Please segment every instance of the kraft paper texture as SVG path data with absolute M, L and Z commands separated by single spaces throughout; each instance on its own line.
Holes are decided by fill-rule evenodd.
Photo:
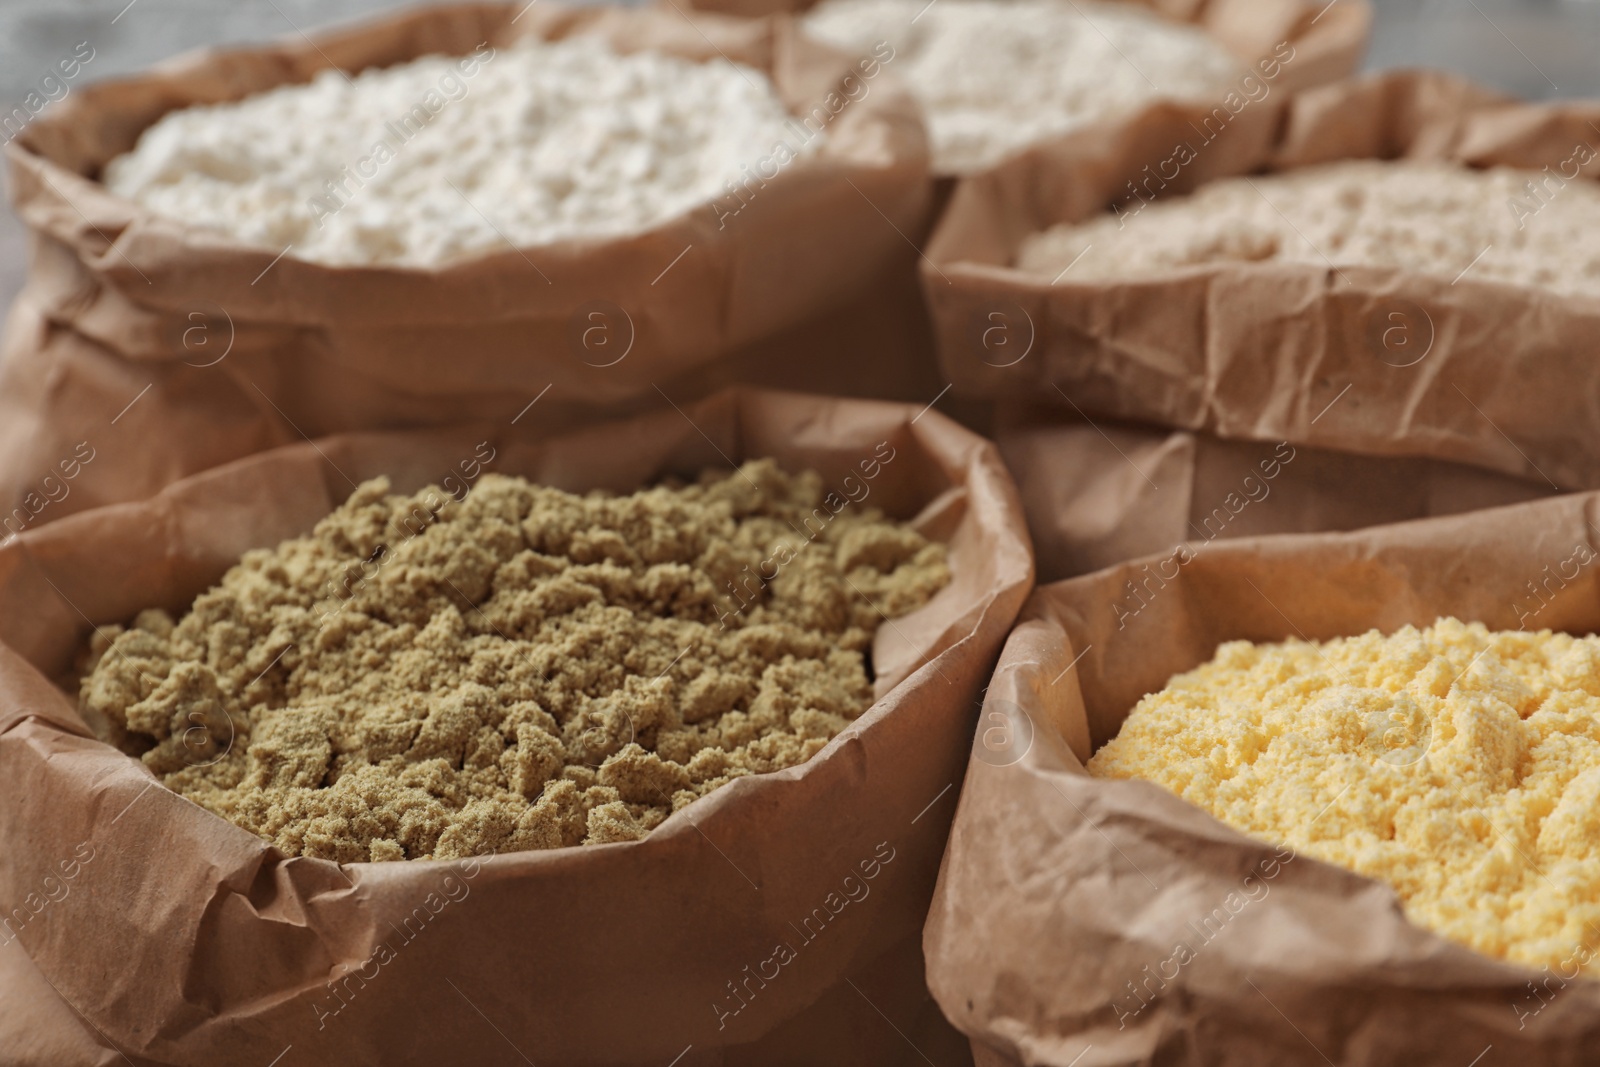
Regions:
M 703 401 L 541 442 L 513 426 L 338 436 L 279 448 L 177 482 L 150 499 L 97 509 L 32 529 L 0 546 L 0 897 L 27 910 L 0 933 L 0 977 L 63 1026 L 75 1011 L 92 1030 L 73 1046 L 89 1064 L 105 1043 L 134 1062 L 205 1065 L 456 1063 L 649 1064 L 914 1064 L 967 1052 L 926 995 L 919 939 L 985 683 L 1032 580 L 1031 554 L 1015 490 L 992 444 L 919 406 L 735 389 Z M 679 812 L 641 842 L 455 860 L 346 865 L 280 854 L 265 842 L 160 786 L 139 762 L 94 739 L 77 713 L 71 673 L 92 626 L 124 621 L 148 605 L 180 610 L 248 550 L 304 533 L 366 477 L 387 473 L 398 492 L 460 479 L 489 451 L 487 468 L 574 490 L 625 490 L 765 455 L 791 470 L 814 469 L 857 501 L 911 521 L 949 546 L 953 581 L 926 606 L 881 628 L 873 647 L 877 703 L 818 756 L 798 768 L 739 780 Z M 892 456 L 864 483 L 861 463 L 883 444 Z
M 1325 1065 L 1469 1064 L 1493 1047 L 1483 1062 L 1577 1065 L 1591 1062 L 1600 1030 L 1600 985 L 1485 957 L 1405 921 L 1393 891 L 1375 881 L 1246 837 L 1150 782 L 1091 779 L 1082 763 L 1118 730 L 1137 699 L 1207 660 L 1224 640 L 1321 639 L 1456 617 L 1499 629 L 1544 628 L 1587 634 L 1600 628 L 1600 570 L 1564 566 L 1600 547 L 1600 494 L 1585 493 L 1354 532 L 1249 538 L 1205 546 L 1175 569 L 1165 553 L 1039 588 L 1025 607 L 988 691 L 924 940 L 930 987 L 949 1018 L 972 1039 L 977 1063 L 1090 1067 L 1177 1063 Z M 1130 581 L 1147 591 L 1130 600 Z
M 1269 137 L 1288 93 L 1345 78 L 1358 68 L 1370 34 L 1373 14 L 1367 0 L 1338 0 L 1337 6 L 1312 0 L 1113 0 L 1146 7 L 1173 21 L 1184 22 L 1203 29 L 1247 65 L 1253 65 L 1287 47 L 1295 59 L 1268 80 L 1269 95 L 1276 95 L 1269 105 L 1264 95 L 1242 124 L 1252 129 L 1254 138 Z M 751 17 L 805 11 L 818 0 L 694 0 L 694 8 Z M 1143 111 L 1128 115 L 1114 115 L 1071 138 L 1086 137 L 1091 144 L 1099 139 L 1119 136 L 1122 127 L 1144 123 Z M 1160 105 L 1156 110 L 1178 114 L 1199 124 L 1210 111 L 1210 106 Z M 1240 83 L 1240 94 L 1260 93 L 1252 83 Z M 658 0 L 665 10 L 676 6 L 676 0 Z M 957 175 L 939 174 L 941 184 Z M 885 66 L 892 72 L 895 63 L 891 59 Z
M 1340 531 L 1488 508 L 1555 495 L 1549 484 L 1443 460 L 1367 456 L 1313 447 L 1301 441 L 1231 441 L 1203 433 L 1081 419 L 1032 407 L 1019 409 L 1006 405 L 997 418 L 997 443 L 1019 489 L 1035 547 L 1039 581 L 1046 582 L 1074 576 L 1147 555 L 1172 552 L 1177 546 L 1272 534 Z
M 928 337 L 908 242 L 925 237 L 931 193 L 925 134 L 915 106 L 882 70 L 868 78 L 856 59 L 803 39 L 787 17 L 751 20 L 700 12 L 518 4 L 428 7 L 306 40 L 185 55 L 137 77 L 76 89 L 5 148 L 13 204 L 32 232 L 30 272 L 0 347 L 0 517 L 14 533 L 96 505 L 145 497 L 177 478 L 274 446 L 329 434 L 512 419 L 546 434 L 657 406 L 663 393 L 692 399 L 738 379 L 927 402 L 939 388 L 926 345 L 876 343 L 882 335 Z M 305 81 L 332 63 L 349 70 L 394 64 L 431 52 L 466 54 L 485 42 L 499 50 L 520 37 L 558 38 L 580 32 L 604 33 L 622 51 L 654 48 L 704 61 L 737 60 L 769 74 L 800 130 L 822 129 L 822 146 L 770 179 L 636 235 L 500 250 L 436 269 L 325 267 L 159 217 L 99 185 L 99 169 L 166 111 Z M 71 479 L 61 469 L 80 445 L 97 456 Z
M 1600 146 L 1600 104 L 1518 104 L 1438 72 L 1397 72 L 1311 89 L 1292 96 L 1285 121 L 1263 132 L 1245 124 L 1251 103 L 1211 141 L 1176 110 L 1155 110 L 1113 133 L 1092 132 L 1028 153 L 959 186 L 927 249 L 923 276 L 946 378 L 971 395 L 1046 400 L 1079 415 L 1123 417 L 1248 441 L 1298 441 L 1343 452 L 1441 459 L 1469 463 L 1565 489 L 1600 488 L 1600 454 L 1586 445 L 1591 427 L 1600 422 L 1600 397 L 1588 386 L 1600 301 L 1476 279 L 1418 275 L 1395 269 L 1240 263 L 1208 265 L 1128 281 L 1074 282 L 1070 270 L 1055 280 L 1011 267 L 1026 235 L 1063 221 L 1078 221 L 1129 198 L 1126 182 L 1155 173 L 1175 176 L 1148 189 L 1171 196 L 1216 178 L 1357 158 L 1400 158 L 1557 169 L 1582 145 Z M 1178 144 L 1194 149 L 1188 165 L 1173 164 Z

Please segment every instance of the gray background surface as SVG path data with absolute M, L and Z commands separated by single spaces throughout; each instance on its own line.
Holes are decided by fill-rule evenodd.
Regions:
M 8 112 L 81 41 L 88 41 L 96 51 L 79 84 L 137 71 L 157 60 L 203 45 L 254 41 L 299 33 L 409 5 L 391 0 L 132 0 L 0 0 L 0 113 Z M 1600 96 L 1600 0 L 1373 0 L 1377 17 L 1367 65 L 1370 70 L 1425 65 L 1453 70 L 1490 86 L 1527 98 Z M 22 280 L 24 236 L 21 226 L 8 210 L 0 213 L 0 306 L 8 306 Z

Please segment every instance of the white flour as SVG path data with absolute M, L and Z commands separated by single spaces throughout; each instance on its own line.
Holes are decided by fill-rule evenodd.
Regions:
M 194 107 L 169 114 L 144 132 L 133 151 L 109 162 L 103 175 L 107 187 L 168 216 L 295 256 L 328 264 L 437 265 L 478 253 L 561 240 L 637 232 L 727 193 L 743 165 L 767 157 L 778 140 L 798 141 L 786 126 L 788 115 L 764 73 L 722 62 L 698 63 L 658 53 L 617 54 L 598 38 L 576 37 L 554 43 L 530 42 L 460 58 L 435 56 L 347 78 L 335 71 L 230 104 Z
M 1018 255 L 1019 268 L 1056 275 L 1071 264 L 1067 279 L 1077 281 L 1152 275 L 1197 265 L 1224 262 L 1276 262 L 1347 266 L 1384 266 L 1454 279 L 1464 271 L 1469 278 L 1541 287 L 1564 293 L 1600 293 L 1600 252 L 1577 236 L 1600 231 L 1600 185 L 1586 178 L 1563 179 L 1561 174 L 1576 175 L 1590 152 L 1543 173 L 1506 168 L 1481 171 L 1440 163 L 1355 161 L 1305 168 L 1278 175 L 1211 182 L 1188 196 L 1154 201 L 1125 221 L 1110 213 L 1080 225 L 1057 227 L 1026 239 Z
M 935 170 L 944 173 L 968 173 L 989 166 L 1021 148 L 1089 122 L 1123 113 L 1160 98 L 1209 100 L 1223 95 L 1244 72 L 1244 64 L 1200 29 L 1166 20 L 1132 5 L 1076 0 L 934 0 L 825 0 L 804 17 L 808 33 L 859 55 L 879 41 L 888 41 L 897 52 L 889 68 L 905 81 L 923 104 L 932 139 Z

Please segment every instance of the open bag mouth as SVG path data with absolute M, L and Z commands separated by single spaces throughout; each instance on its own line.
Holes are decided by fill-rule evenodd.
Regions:
M 804 298 L 823 305 L 843 299 L 859 276 L 900 252 L 898 228 L 914 234 L 926 224 L 930 193 L 926 137 L 915 106 L 880 65 L 809 40 L 786 17 L 752 20 L 669 10 L 473 4 L 428 8 L 308 39 L 292 37 L 277 45 L 195 52 L 137 77 L 77 89 L 25 128 L 5 150 L 16 211 L 87 284 L 110 290 L 124 315 L 178 321 L 199 302 L 220 306 L 249 344 L 283 344 L 285 330 L 325 331 L 336 336 L 331 355 L 373 330 L 402 345 L 406 329 L 479 331 L 482 348 L 506 347 L 505 331 L 544 330 L 539 339 L 560 342 L 567 318 L 592 304 L 624 309 L 645 350 L 660 349 L 681 363 L 695 346 L 710 352 L 794 324 Z M 335 265 L 297 257 L 292 244 L 263 247 L 162 214 L 112 192 L 97 179 L 102 168 L 166 113 L 192 105 L 235 101 L 276 87 L 301 83 L 334 66 L 359 72 L 434 54 L 465 55 L 481 44 L 502 48 L 524 39 L 558 40 L 596 34 L 621 53 L 653 51 L 699 63 L 737 62 L 767 76 L 789 118 L 782 136 L 789 151 L 769 166 L 774 144 L 759 145 L 754 169 L 692 207 L 638 229 L 520 246 L 509 240 L 433 265 Z M 138 345 L 142 358 L 171 358 L 170 345 L 150 344 L 145 322 L 106 339 L 113 345 Z M 610 375 L 631 376 L 637 357 Z M 781 259 L 782 271 L 752 252 Z
M 1208 661 L 1224 642 L 1320 641 L 1429 625 L 1447 615 L 1490 629 L 1586 634 L 1600 631 L 1600 571 L 1581 563 L 1598 559 L 1600 496 L 1591 492 L 1347 533 L 1277 535 L 1181 548 L 1038 588 L 1019 618 L 988 692 L 926 937 L 931 988 L 952 1020 L 977 1041 L 1015 1055 L 1108 1046 L 1141 1061 L 1160 1050 L 1250 1057 L 1272 1047 L 1290 1063 L 1352 1056 L 1352 1012 L 1365 1019 L 1363 1063 L 1480 1053 L 1487 1044 L 1573 1063 L 1568 1051 L 1595 1033 L 1600 986 L 1559 973 L 1558 1011 L 1537 1011 L 1551 996 L 1529 992 L 1557 972 L 1486 956 L 1407 920 L 1390 885 L 1245 834 L 1152 782 L 1091 777 L 1083 764 L 1111 738 L 1140 699 Z M 1391 745 L 1381 758 L 1416 763 L 1417 752 Z
M 364 1046 L 405 1004 L 370 997 L 356 1023 L 328 1024 L 330 980 L 350 970 L 393 974 L 378 956 L 429 957 L 440 967 L 470 957 L 517 975 L 504 992 L 521 1003 L 542 984 L 536 1020 L 546 1043 L 581 1048 L 596 1038 L 601 1008 L 584 988 L 539 969 L 565 953 L 602 961 L 626 952 L 641 960 L 624 984 L 675 970 L 686 982 L 634 1041 L 640 1048 L 757 1038 L 834 984 L 849 960 L 874 959 L 917 930 L 936 866 L 983 676 L 1031 582 L 1031 556 L 1017 501 L 993 446 L 937 414 L 908 405 L 735 390 L 675 409 L 543 442 L 489 429 L 351 435 L 275 450 L 179 482 L 149 501 L 96 509 L 25 533 L 0 549 L 0 598 L 32 604 L 0 632 L 0 690 L 12 685 L 0 741 L 20 815 L 8 825 L 90 844 L 77 884 L 133 878 L 153 896 L 130 918 L 79 916 L 143 959 L 157 942 L 190 946 L 157 975 L 142 966 L 138 986 L 110 992 L 85 969 L 105 951 L 65 935 L 65 924 L 29 923 L 19 935 L 34 962 L 91 1021 L 124 1045 L 156 1057 L 240 1045 L 261 1021 L 329 1048 Z M 90 630 L 153 605 L 180 609 L 248 550 L 304 533 L 363 478 L 383 471 L 403 490 L 436 482 L 487 440 L 498 456 L 491 469 L 565 489 L 620 491 L 761 456 L 790 471 L 814 470 L 852 506 L 873 506 L 947 545 L 951 581 L 924 606 L 877 630 L 873 705 L 819 753 L 790 769 L 739 778 L 691 803 L 639 841 L 453 859 L 348 864 L 280 854 L 268 843 L 167 790 L 121 753 L 93 739 L 68 699 L 45 679 L 67 675 Z M 710 1012 L 707 999 L 752 960 L 770 960 L 792 917 L 861 880 L 865 862 L 876 879 L 855 895 L 860 924 L 801 949 L 807 964 L 776 995 Z M 401 951 L 388 931 L 432 892 L 458 934 L 405 940 Z M 48 849 L 22 848 L 38 862 L 9 865 L 22 886 L 56 864 Z M 113 906 L 112 895 L 75 892 L 56 908 Z M 210 1004 L 197 1016 L 183 991 L 200 981 Z M 504 937 L 504 930 L 542 931 L 535 949 Z M 752 912 L 746 893 L 772 903 Z
M 1538 179 L 1547 165 L 1560 181 L 1584 175 L 1596 115 L 1587 102 L 1521 103 L 1441 72 L 1390 70 L 1263 101 L 1284 110 L 1245 108 L 1213 139 L 1199 134 L 1181 108 L 1154 109 L 1118 129 L 1031 150 L 958 186 L 929 243 L 922 273 L 943 369 L 959 394 L 1051 404 L 1063 412 L 1143 422 L 1242 440 L 1279 441 L 1359 453 L 1468 463 L 1568 490 L 1600 487 L 1600 469 L 1579 428 L 1594 422 L 1590 390 L 1577 389 L 1600 308 L 1592 295 L 1476 276 L 1469 251 L 1449 273 L 1317 262 L 1217 261 L 1177 269 L 1075 280 L 1070 262 L 1059 272 L 1018 269 L 1018 253 L 1035 235 L 1110 213 L 1128 215 L 1223 180 L 1296 171 L 1353 159 L 1521 169 Z M 1157 171 L 1178 145 L 1193 144 L 1182 163 Z M 1112 243 L 1096 239 L 1092 254 L 1118 255 Z
M 1152 96 L 1124 100 L 1094 116 L 1082 115 L 1068 87 L 1055 86 L 1056 99 L 1017 99 L 986 85 L 974 102 L 950 91 L 939 75 L 961 82 L 994 63 L 1004 63 L 1013 84 L 1034 85 L 1048 76 L 1029 66 L 1029 60 L 1062 49 L 1062 27 L 1036 21 L 1025 23 L 1033 54 L 1018 55 L 1016 41 L 990 39 L 971 25 L 938 26 L 940 10 L 924 23 L 928 10 L 912 3 L 898 21 L 881 7 L 870 7 L 873 26 L 908 64 L 942 54 L 953 38 L 971 65 L 950 76 L 948 66 L 937 64 L 912 79 L 928 98 L 929 124 L 939 128 L 948 117 L 968 120 L 952 129 L 946 146 L 935 148 L 934 174 L 942 182 L 952 182 L 1003 167 L 1012 159 L 1092 127 L 1113 131 L 1149 109 L 1181 107 L 1198 121 L 1213 107 L 1235 107 L 1238 100 L 1258 103 L 1272 93 L 1284 95 L 1344 77 L 1357 69 L 1373 24 L 1373 10 L 1365 0 L 1326 7 L 1300 0 L 1260 0 L 1245 7 L 1222 4 L 1175 5 L 1135 1 L 1063 6 L 1090 27 L 1085 37 L 1138 68 L 1150 71 L 1199 66 L 1194 50 L 1201 44 L 1213 47 L 1212 62 L 1231 56 L 1233 70 L 1204 92 L 1195 84 L 1176 89 L 1160 76 L 1140 79 L 1152 88 Z M 867 35 L 852 23 L 861 15 L 846 4 L 823 5 L 816 0 L 694 0 L 695 9 L 754 17 L 788 11 L 805 23 L 818 7 L 835 7 L 809 28 L 815 35 L 858 45 Z M 1132 8 L 1150 21 L 1109 32 L 1095 18 Z M 1083 120 L 1031 128 L 1020 137 L 1011 127 L 1025 126 L 1037 113 Z M 1180 37 L 1154 45 L 1147 38 L 1175 27 L 1183 29 Z M 1143 50 L 1118 46 L 1117 35 L 1140 35 Z M 1071 61 L 1093 70 L 1099 63 L 1078 50 Z M 1182 61 L 1171 53 L 1195 30 Z M 994 127 L 1009 127 L 1005 135 L 980 130 L 985 120 Z M 902 22 L 900 34 L 888 31 L 894 21 Z

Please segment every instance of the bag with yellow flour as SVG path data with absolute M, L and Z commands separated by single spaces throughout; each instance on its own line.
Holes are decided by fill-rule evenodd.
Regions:
M 971 1038 L 979 1065 L 1210 1062 L 1401 1067 L 1419 1062 L 1587 1064 L 1600 1031 L 1600 880 L 1595 877 L 1594 793 L 1600 769 L 1600 494 L 1585 493 L 1347 533 L 1242 538 L 1176 560 L 1154 555 L 1039 588 L 1024 609 L 991 682 L 924 938 L 931 989 L 950 1019 Z

